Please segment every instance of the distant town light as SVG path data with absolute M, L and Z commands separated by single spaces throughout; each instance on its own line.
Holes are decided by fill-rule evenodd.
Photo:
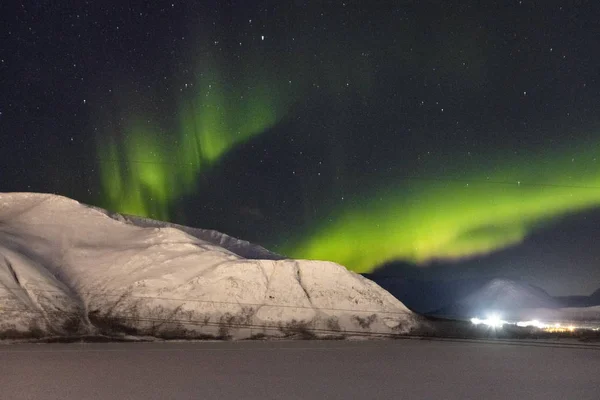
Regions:
M 543 323 L 536 319 L 529 321 L 518 321 L 516 325 L 520 327 L 531 327 L 531 326 L 535 327 L 539 329 L 543 329 L 547 327 L 547 325 Z
M 502 327 L 504 323 L 497 314 L 493 314 L 489 316 L 486 322 L 487 326 L 488 325 L 495 328 L 500 328 Z
M 500 316 L 496 314 L 491 314 L 493 315 L 488 315 L 487 319 L 471 318 L 471 322 L 475 325 L 479 325 L 481 324 L 494 328 L 502 328 L 502 326 L 506 323 L 508 322 L 501 320 Z

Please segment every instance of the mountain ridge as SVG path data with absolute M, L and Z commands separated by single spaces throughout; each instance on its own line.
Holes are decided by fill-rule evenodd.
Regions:
M 173 331 L 218 337 L 248 338 L 258 334 L 287 337 L 293 333 L 320 332 L 325 335 L 377 332 L 384 333 L 406 333 L 417 325 L 416 316 L 399 301 L 375 283 L 332 262 L 282 259 L 265 249 L 217 232 L 192 228 L 181 230 L 172 224 L 122 216 L 57 195 L 28 193 L 1 193 L 0 198 L 0 308 L 0 330 L 27 331 L 33 327 L 48 334 L 72 331 L 88 333 L 110 330 L 120 333 L 133 332 L 152 335 Z M 240 253 L 255 257 L 245 259 Z M 256 258 L 263 254 L 270 258 Z

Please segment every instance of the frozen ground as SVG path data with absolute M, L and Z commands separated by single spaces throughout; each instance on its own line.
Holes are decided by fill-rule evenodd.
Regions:
M 10 399 L 132 399 L 261 399 L 487 399 L 560 399 L 597 400 L 599 387 L 600 346 L 562 343 L 506 343 L 500 344 L 472 341 L 426 341 L 406 339 L 394 341 L 337 342 L 333 341 L 222 342 L 119 344 L 23 345 L 0 346 L 0 381 L 2 388 L 0 397 Z
M 122 216 L 84 205 L 70 199 L 54 195 L 26 193 L 0 193 L 0 333 L 33 331 L 56 335 L 128 333 L 168 337 L 205 335 L 240 338 L 262 335 L 288 336 L 308 333 L 343 335 L 355 332 L 407 333 L 416 323 L 412 313 L 399 301 L 373 282 L 334 263 L 285 259 L 262 248 L 217 232 Z

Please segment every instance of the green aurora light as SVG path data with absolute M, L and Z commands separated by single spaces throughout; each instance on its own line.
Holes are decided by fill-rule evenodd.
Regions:
M 562 154 L 549 152 L 535 156 L 514 157 L 503 160 L 500 155 L 484 157 L 462 165 L 456 162 L 446 165 L 448 170 L 480 171 L 463 174 L 460 179 L 420 180 L 406 180 L 401 184 L 392 184 L 336 210 L 309 234 L 279 248 L 281 252 L 295 258 L 323 259 L 335 261 L 357 272 L 367 272 L 386 262 L 401 260 L 423 265 L 438 259 L 456 259 L 495 251 L 520 242 L 531 232 L 556 218 L 595 207 L 600 206 L 600 175 L 596 158 L 598 144 L 565 150 Z M 438 165 L 444 165 L 444 160 L 438 160 Z
M 120 132 L 107 132 L 99 138 L 100 179 L 102 188 L 101 206 L 114 211 L 160 219 L 169 219 L 171 208 L 181 196 L 196 192 L 198 177 L 235 147 L 271 128 L 288 115 L 292 105 L 305 100 L 307 93 L 317 87 L 325 93 L 338 97 L 340 90 L 348 90 L 347 81 L 353 81 L 352 90 L 363 95 L 371 93 L 370 77 L 373 68 L 368 59 L 349 42 L 343 45 L 332 39 L 316 43 L 313 51 L 307 50 L 299 54 L 283 52 L 276 46 L 263 46 L 263 41 L 229 54 L 216 52 L 212 41 L 205 42 L 206 32 L 200 32 L 192 45 L 181 49 L 182 58 L 195 65 L 193 83 L 181 81 L 181 93 L 176 99 L 176 116 L 164 126 L 148 122 L 158 109 L 157 105 L 147 114 L 136 109 L 137 101 L 121 105 L 118 110 L 125 113 L 125 125 Z M 322 63 L 314 63 L 314 52 L 323 53 Z M 179 88 L 172 87 L 168 99 Z M 185 71 L 178 71 L 176 75 L 186 76 Z M 163 117 L 169 111 L 162 110 Z M 347 57 L 352 54 L 352 63 Z M 123 101 L 122 95 L 116 100 Z
M 247 79 L 233 88 L 225 84 L 228 80 L 218 75 L 219 67 L 214 64 L 204 63 L 208 66 L 198 74 L 197 84 L 189 86 L 188 92 L 195 92 L 191 95 L 185 93 L 180 101 L 177 127 L 168 135 L 160 134 L 155 127 L 142 117 L 131 118 L 124 129 L 123 140 L 102 138 L 99 144 L 101 181 L 104 195 L 103 207 L 119 212 L 162 219 L 169 219 L 169 207 L 182 195 L 194 192 L 198 176 L 222 157 L 227 151 L 276 124 L 286 111 L 275 85 L 259 79 Z
M 385 262 L 401 260 L 423 265 L 438 259 L 455 259 L 495 251 L 520 242 L 535 230 L 559 217 L 600 206 L 600 176 L 595 156 L 598 149 L 598 141 L 540 152 L 532 156 L 530 151 L 524 151 L 522 156 L 492 148 L 478 157 L 459 157 L 456 153 L 438 157 L 416 167 L 417 176 L 439 178 L 430 180 L 400 178 L 382 183 L 378 177 L 372 177 L 377 189 L 364 189 L 342 203 L 325 218 L 308 222 L 308 232 L 294 232 L 295 238 L 283 243 L 270 243 L 278 252 L 294 258 L 321 259 L 335 261 L 357 272 L 367 272 Z M 223 67 L 224 63 L 202 62 L 203 69 L 197 71 L 195 83 L 181 93 L 174 122 L 167 129 L 151 124 L 140 112 L 126 122 L 121 140 L 100 138 L 100 174 L 105 196 L 102 206 L 118 212 L 169 220 L 171 206 L 182 196 L 196 192 L 198 178 L 233 148 L 274 126 L 285 116 L 292 101 L 303 98 L 304 89 L 293 91 L 274 78 L 277 74 L 262 67 L 259 61 L 255 61 L 247 68 Z M 334 92 L 345 83 L 335 81 L 336 73 L 322 82 L 331 86 L 327 91 Z M 368 80 L 363 80 L 362 94 L 372 93 Z M 308 62 L 301 58 L 293 61 L 299 64 Z M 231 76 L 244 70 L 247 75 Z

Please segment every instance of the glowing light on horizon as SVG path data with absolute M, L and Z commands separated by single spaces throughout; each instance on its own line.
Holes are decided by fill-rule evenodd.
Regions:
M 504 325 L 508 323 L 507 321 L 503 321 L 498 314 L 490 314 L 486 319 L 472 318 L 471 321 L 474 325 L 485 325 L 492 328 L 499 329 L 503 327 Z
M 517 322 L 517 324 L 516 325 L 520 327 L 535 327 L 539 329 L 543 329 L 549 326 L 543 323 L 538 320 L 532 320 L 530 321 L 523 321 Z

